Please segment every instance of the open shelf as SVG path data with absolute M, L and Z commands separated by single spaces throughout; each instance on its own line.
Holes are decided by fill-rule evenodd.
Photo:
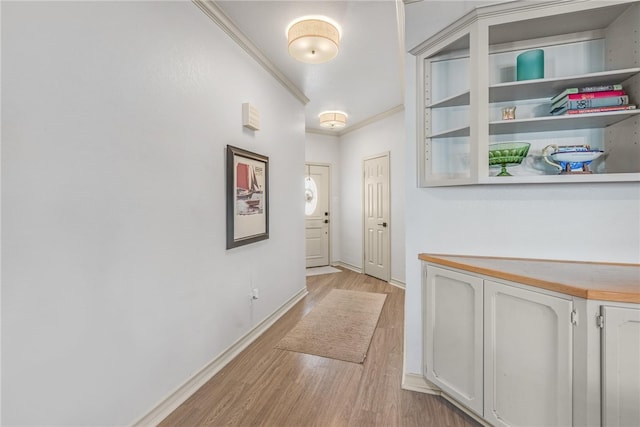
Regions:
M 418 185 L 422 187 L 457 185 L 531 183 L 536 184 L 599 182 L 640 182 L 640 76 L 640 33 L 638 29 L 640 14 L 640 0 L 614 0 L 607 2 L 576 0 L 562 0 L 532 6 L 527 2 L 512 2 L 476 8 L 465 17 L 435 34 L 410 51 L 416 58 Z M 605 152 L 591 174 L 554 174 L 556 168 L 532 163 L 532 159 L 513 171 L 515 176 L 498 177 L 488 164 L 488 150 L 491 142 L 510 141 L 530 141 L 534 149 L 530 155 L 539 155 L 542 146 L 589 145 Z M 591 113 L 567 114 L 556 116 L 549 114 L 552 98 L 571 88 L 599 87 L 607 85 L 621 85 L 637 109 Z M 546 78 L 516 81 L 519 55 L 533 49 L 543 49 Z M 507 107 L 517 107 L 517 119 L 501 120 Z M 464 169 L 466 177 L 456 175 Z
M 497 102 L 544 98 L 551 98 L 567 88 L 576 87 L 594 86 L 608 84 L 618 84 L 635 75 L 640 73 L 640 68 L 628 68 L 630 69 L 617 70 L 585 74 L 573 76 L 512 82 L 497 84 L 489 87 L 489 102 Z
M 459 128 L 451 129 L 441 132 L 433 134 L 427 137 L 428 138 L 436 139 L 437 138 L 443 138 L 462 137 L 466 137 L 470 136 L 470 127 L 468 126 Z
M 518 176 L 492 176 L 479 179 L 478 184 L 533 184 L 538 183 L 542 184 L 561 183 L 584 183 L 607 182 L 635 182 L 640 181 L 640 173 L 603 173 L 599 174 L 596 173 L 592 174 L 565 174 Z
M 624 120 L 633 115 L 640 114 L 640 110 L 631 110 L 597 113 L 589 113 L 572 115 L 550 116 L 522 119 L 494 121 L 489 123 L 489 134 L 493 135 L 508 134 L 578 129 L 603 128 Z
M 427 108 L 439 108 L 469 105 L 470 99 L 470 91 L 466 90 L 468 91 L 463 92 L 433 103 L 433 104 L 427 106 Z

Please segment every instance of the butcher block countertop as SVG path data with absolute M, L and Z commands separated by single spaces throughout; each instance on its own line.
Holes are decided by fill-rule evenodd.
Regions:
M 586 299 L 632 303 L 640 303 L 640 264 L 622 264 L 530 259 L 432 254 L 420 254 L 419 259 L 431 263 L 528 285 L 565 294 Z

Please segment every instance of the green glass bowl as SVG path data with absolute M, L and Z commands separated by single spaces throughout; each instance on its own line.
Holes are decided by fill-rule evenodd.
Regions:
M 502 167 L 501 172 L 496 176 L 512 176 L 507 171 L 506 167 L 510 165 L 519 165 L 527 155 L 530 147 L 530 143 L 522 142 L 508 142 L 506 143 L 489 144 L 489 166 Z

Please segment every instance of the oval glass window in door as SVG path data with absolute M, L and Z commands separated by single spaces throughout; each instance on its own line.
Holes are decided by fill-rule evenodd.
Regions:
M 310 215 L 314 213 L 317 207 L 318 202 L 317 193 L 318 192 L 316 183 L 312 177 L 305 177 L 305 214 Z

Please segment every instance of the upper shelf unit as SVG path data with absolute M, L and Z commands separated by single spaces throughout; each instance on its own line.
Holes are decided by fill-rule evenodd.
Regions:
M 430 186 L 509 183 L 539 183 L 640 181 L 640 0 L 611 0 L 606 2 L 577 0 L 536 1 L 518 1 L 477 8 L 410 51 L 417 57 L 417 102 L 418 186 Z M 622 84 L 629 104 L 639 106 L 634 110 L 558 115 L 551 115 L 551 98 L 567 89 Z M 546 162 L 550 157 L 543 152 L 549 145 L 584 146 L 605 153 L 585 170 L 560 170 Z M 520 164 L 510 166 L 513 177 L 496 177 L 497 170 L 488 165 L 490 144 L 522 140 L 531 144 L 527 159 Z M 544 50 L 544 77 L 528 80 L 517 80 L 517 56 L 531 50 Z M 513 119 L 502 114 L 506 108 L 516 112 Z

